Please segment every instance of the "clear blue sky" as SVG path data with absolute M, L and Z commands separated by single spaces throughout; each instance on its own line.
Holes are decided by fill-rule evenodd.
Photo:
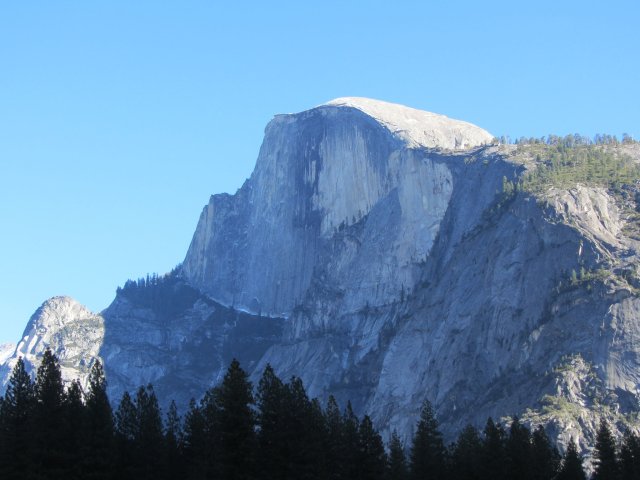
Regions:
M 522 7 L 519 2 L 409 1 L 234 2 L 194 1 L 0 1 L 0 341 L 17 341 L 31 313 L 48 297 L 66 293 L 98 312 L 112 301 L 116 286 L 150 272 L 166 272 L 183 259 L 201 210 L 211 193 L 234 192 L 252 172 L 266 122 L 276 113 L 302 111 L 338 96 L 364 96 L 397 102 L 476 123 L 497 135 L 540 136 L 550 133 L 628 133 L 640 139 L 640 56 L 639 1 L 536 1 Z

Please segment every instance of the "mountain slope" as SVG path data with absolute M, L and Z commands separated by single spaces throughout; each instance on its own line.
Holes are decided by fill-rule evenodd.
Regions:
M 269 362 L 281 376 L 300 375 L 313 396 L 351 399 L 357 412 L 367 412 L 386 433 L 394 427 L 408 438 L 423 399 L 432 400 L 448 437 L 468 423 L 482 425 L 488 416 L 523 415 L 527 422 L 546 424 L 562 446 L 572 434 L 585 450 L 592 445 L 595 425 L 604 416 L 618 429 L 638 426 L 640 373 L 638 243 L 640 236 L 637 187 L 631 184 L 640 154 L 635 146 L 613 144 L 575 151 L 575 157 L 565 158 L 573 147 L 511 146 L 490 145 L 493 136 L 478 127 L 442 116 L 369 99 L 343 98 L 298 114 L 276 116 L 267 127 L 254 172 L 235 195 L 214 195 L 204 209 L 182 266 L 172 274 L 140 283 L 128 282 L 111 305 L 98 316 L 75 309 L 64 322 L 47 322 L 43 330 L 36 314 L 17 350 L 36 357 L 50 343 L 62 358 L 76 358 L 78 367 L 64 376 L 81 376 L 97 355 L 104 360 L 113 396 L 152 381 L 164 402 L 173 397 L 182 405 L 217 381 L 230 358 L 238 357 L 256 380 Z M 91 328 L 94 334 L 77 353 L 70 331 Z M 624 177 L 607 164 L 625 167 Z M 5 378 L 15 356 L 3 367 Z M 583 157 L 593 163 L 579 169 Z

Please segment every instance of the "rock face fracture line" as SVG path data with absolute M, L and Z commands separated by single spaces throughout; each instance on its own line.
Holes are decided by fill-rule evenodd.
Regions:
M 151 382 L 164 404 L 174 398 L 183 407 L 218 379 L 235 356 L 256 380 L 269 362 L 280 377 L 301 376 L 311 396 L 334 396 L 343 404 L 350 399 L 356 412 L 369 414 L 385 433 L 395 428 L 405 437 L 411 434 L 422 400 L 431 400 L 449 439 L 469 423 L 482 427 L 489 415 L 496 419 L 517 412 L 524 422 L 545 424 L 563 446 L 572 435 L 582 449 L 592 445 L 600 417 L 622 430 L 637 411 L 640 376 L 640 281 L 634 275 L 638 242 L 625 224 L 629 208 L 604 187 L 586 184 L 549 188 L 537 194 L 511 187 L 536 165 L 525 149 L 492 144 L 493 136 L 479 127 L 444 116 L 371 99 L 352 97 L 337 99 L 301 113 L 276 116 L 268 125 L 253 174 L 234 195 L 213 195 L 204 208 L 182 265 L 173 273 L 120 287 L 112 304 L 96 315 L 71 299 L 59 297 L 47 301 L 32 317 L 18 346 L 4 347 L 0 374 L 4 383 L 20 354 L 33 371 L 47 345 L 62 359 L 64 379 L 83 379 L 97 357 L 104 359 L 111 398 Z M 640 152 L 627 147 L 626 153 L 640 161 Z

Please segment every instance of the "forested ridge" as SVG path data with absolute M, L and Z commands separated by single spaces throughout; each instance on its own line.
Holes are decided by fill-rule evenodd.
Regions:
M 315 399 L 309 399 L 301 380 L 294 376 L 287 384 L 278 378 L 271 367 L 266 368 L 255 390 L 237 360 L 231 363 L 220 385 L 210 389 L 198 403 L 193 399 L 188 410 L 181 418 L 174 402 L 163 416 L 152 386 L 140 387 L 133 397 L 125 392 L 114 412 L 107 396 L 105 375 L 99 361 L 94 364 L 86 393 L 77 381 L 64 388 L 57 358 L 47 349 L 34 381 L 26 371 L 23 359 L 18 360 L 0 404 L 0 478 L 5 479 L 256 479 L 406 480 L 431 479 L 508 480 L 585 479 L 582 461 L 573 440 L 562 459 L 541 427 L 532 432 L 514 418 L 507 428 L 489 418 L 482 432 L 471 426 L 466 427 L 452 445 L 445 446 L 431 404 L 424 402 L 410 445 L 404 445 L 395 432 L 386 446 L 368 416 L 358 418 L 348 403 L 342 410 L 332 396 L 324 407 Z M 628 432 L 618 446 L 605 422 L 598 433 L 594 478 L 623 480 L 640 478 L 640 438 Z

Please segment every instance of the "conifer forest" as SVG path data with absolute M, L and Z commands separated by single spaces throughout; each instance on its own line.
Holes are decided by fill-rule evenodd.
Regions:
M 406 446 L 394 431 L 386 445 L 368 416 L 359 418 L 348 404 L 341 408 L 332 396 L 324 406 L 316 399 L 309 398 L 300 379 L 293 377 L 285 384 L 268 365 L 255 389 L 237 360 L 231 363 L 220 385 L 209 390 L 199 402 L 193 400 L 182 416 L 173 402 L 163 415 L 152 385 L 142 386 L 132 395 L 125 393 L 114 408 L 107 395 L 105 374 L 100 363 L 94 363 L 87 391 L 83 392 L 78 381 L 64 387 L 57 358 L 48 349 L 33 381 L 20 358 L 14 369 L 4 397 L 0 399 L 0 479 L 218 479 L 230 480 L 271 479 L 400 480 L 417 479 L 485 480 L 516 479 L 524 480 L 585 479 L 585 472 L 575 443 L 571 441 L 562 458 L 541 427 L 531 431 L 514 417 L 507 426 L 489 419 L 481 432 L 471 425 L 462 430 L 454 443 L 446 446 L 430 403 L 425 401 L 416 422 L 412 439 Z M 629 431 L 618 443 L 606 423 L 602 423 L 597 438 L 593 479 L 640 479 L 640 438 Z

